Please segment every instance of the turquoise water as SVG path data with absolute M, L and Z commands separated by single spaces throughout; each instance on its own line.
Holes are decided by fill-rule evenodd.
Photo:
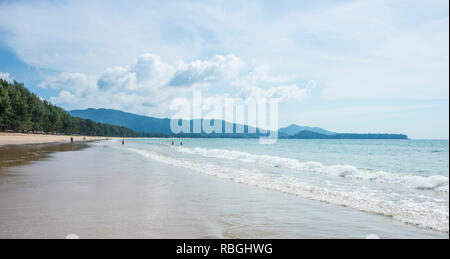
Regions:
M 349 165 L 353 165 L 359 168 L 371 170 L 380 170 L 389 172 L 408 173 L 427 176 L 434 175 L 438 175 L 449 176 L 449 140 L 305 140 L 295 139 L 291 140 L 279 139 L 275 145 L 260 145 L 258 139 L 186 139 L 182 140 L 185 147 L 199 147 L 209 149 L 222 149 L 240 151 L 260 155 L 266 155 L 297 159 L 302 162 L 315 161 L 328 165 L 342 164 Z M 145 140 L 147 141 L 164 144 L 170 143 L 168 140 Z M 177 145 L 180 140 L 176 140 Z
M 216 177 L 248 185 L 277 191 L 338 206 L 343 206 L 370 213 L 383 215 L 401 222 L 448 233 L 449 225 L 448 186 L 449 168 L 449 140 L 280 140 L 274 145 L 260 145 L 258 139 L 174 139 L 175 145 L 171 146 L 171 139 L 146 139 L 129 141 L 123 148 L 146 158 Z

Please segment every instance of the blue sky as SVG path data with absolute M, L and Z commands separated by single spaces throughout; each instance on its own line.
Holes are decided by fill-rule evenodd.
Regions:
M 220 100 L 226 97 L 248 98 L 255 96 L 275 96 L 280 98 L 280 127 L 293 123 L 320 127 L 339 132 L 382 132 L 405 133 L 414 138 L 448 138 L 449 126 L 449 3 L 443 0 L 411 1 L 370 1 L 364 0 L 344 1 L 112 1 L 0 1 L 0 78 L 24 82 L 28 88 L 43 98 L 67 109 L 95 108 L 113 108 L 145 115 L 169 118 L 173 112 L 168 107 L 174 97 L 190 97 L 193 88 L 200 88 L 204 97 Z

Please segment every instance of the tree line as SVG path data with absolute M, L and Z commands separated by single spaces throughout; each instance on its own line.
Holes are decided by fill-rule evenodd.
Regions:
M 43 100 L 25 88 L 23 84 L 16 82 L 10 83 L 4 80 L 0 79 L 0 130 L 5 131 L 7 130 L 29 132 L 41 132 L 51 134 L 64 134 L 71 135 L 76 134 L 90 136 L 130 137 L 138 137 L 143 135 L 125 127 L 109 125 L 110 124 L 99 123 L 89 120 L 71 116 L 63 109 L 52 104 L 45 100 Z
M 322 134 L 310 131 L 305 130 L 291 136 L 283 136 L 279 138 L 292 139 L 408 139 L 407 135 L 402 134 L 398 134 L 374 133 L 363 134 L 353 133 L 340 133 L 329 135 Z

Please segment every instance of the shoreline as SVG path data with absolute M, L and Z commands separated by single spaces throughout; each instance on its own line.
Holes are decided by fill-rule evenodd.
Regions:
M 72 136 L 75 142 L 89 142 L 102 140 L 121 139 L 129 139 L 131 138 L 111 137 L 87 136 L 58 135 L 35 134 L 17 133 L 6 133 L 0 132 L 0 147 L 4 146 L 13 145 L 43 144 L 51 144 L 66 143 L 70 143 L 70 139 Z
M 364 238 L 372 233 L 384 238 L 449 238 L 446 234 L 403 224 L 381 216 L 319 202 L 205 175 L 189 169 L 174 166 L 137 156 L 116 142 L 99 142 L 77 151 L 75 156 L 73 152 L 63 152 L 69 144 L 44 145 L 50 147 L 61 147 L 63 150 L 49 150 L 49 159 L 39 159 L 39 162 L 27 163 L 0 169 L 0 206 L 4 209 L 0 215 L 0 238 L 63 238 L 72 233 L 84 238 Z M 28 146 L 13 146 L 19 150 Z

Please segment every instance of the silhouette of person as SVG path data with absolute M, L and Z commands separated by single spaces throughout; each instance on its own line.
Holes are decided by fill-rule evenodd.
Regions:
M 174 145 L 174 141 L 172 141 L 171 143 L 172 147 Z
M 124 139 L 122 139 L 122 145 L 126 144 L 125 143 Z
M 180 145 L 181 146 L 183 146 L 183 142 L 181 140 Z

